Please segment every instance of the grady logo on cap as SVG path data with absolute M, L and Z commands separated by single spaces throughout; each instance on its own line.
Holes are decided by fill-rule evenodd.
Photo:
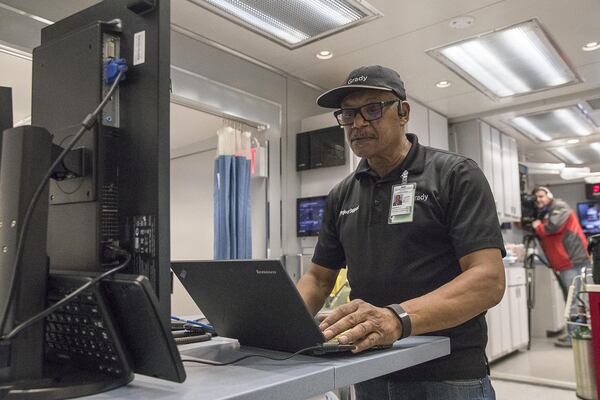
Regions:
M 360 76 L 352 78 L 347 81 L 347 84 L 351 84 L 357 82 L 363 82 L 367 80 L 367 76 L 363 76 L 365 75 L 361 76 Z
M 384 67 L 377 65 L 372 66 L 363 66 L 351 72 L 343 84 L 324 93 L 317 98 L 317 104 L 323 107 L 330 108 L 340 108 L 342 100 L 351 93 L 358 90 L 369 89 L 373 89 L 393 92 L 397 96 L 402 100 L 406 100 L 406 93 L 404 88 L 404 84 L 397 72 L 389 68 Z

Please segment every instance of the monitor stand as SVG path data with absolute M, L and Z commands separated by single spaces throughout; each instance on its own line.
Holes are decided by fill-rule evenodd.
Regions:
M 0 383 L 0 399 L 5 400 L 55 400 L 86 396 L 111 390 L 126 385 L 133 380 L 135 374 L 131 373 L 129 376 L 122 378 L 110 377 L 108 375 L 79 370 L 69 366 L 54 364 L 46 364 L 44 367 L 44 373 L 42 378 L 38 379 L 24 380 L 10 383 Z

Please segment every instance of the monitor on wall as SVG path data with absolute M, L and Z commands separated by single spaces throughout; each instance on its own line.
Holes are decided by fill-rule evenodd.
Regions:
M 297 198 L 297 236 L 301 237 L 318 236 L 322 221 L 326 204 L 327 196 L 318 196 L 314 197 Z
M 577 203 L 577 212 L 580 224 L 585 234 L 589 235 L 596 234 L 600 234 L 600 201 L 590 201 L 584 202 Z

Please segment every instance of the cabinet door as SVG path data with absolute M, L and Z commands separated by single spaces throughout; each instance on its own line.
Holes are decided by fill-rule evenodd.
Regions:
M 508 287 L 510 304 L 511 324 L 511 332 L 512 348 L 515 350 L 526 346 L 528 341 L 528 328 L 527 307 L 525 290 L 525 286 L 521 285 L 517 286 Z
M 502 326 L 501 327 L 502 334 L 501 338 L 501 342 L 502 354 L 506 354 L 513 350 L 511 331 L 511 322 L 510 299 L 510 293 L 508 287 L 500 304 L 500 318 Z
M 433 111 L 428 110 L 429 132 L 429 136 L 430 146 L 433 147 L 445 150 L 449 150 L 448 135 L 448 128 L 447 119 L 443 116 Z
M 500 133 L 497 129 L 491 127 L 492 156 L 493 174 L 493 190 L 498 216 L 501 221 L 504 221 L 505 209 L 503 195 L 503 175 L 502 166 L 503 168 L 502 159 L 502 149 Z
M 486 320 L 488 327 L 488 342 L 486 348 L 486 353 L 490 361 L 496 359 L 502 355 L 502 330 L 500 316 L 500 310 L 498 305 L 490 309 L 489 309 L 486 315 Z
M 521 218 L 521 207 L 520 188 L 519 169 L 518 152 L 517 143 L 515 139 L 511 139 L 510 143 L 511 145 L 511 166 L 515 169 L 512 173 L 513 183 L 512 185 L 513 189 L 513 193 L 512 202 L 515 208 L 514 216 L 517 220 Z
M 513 165 L 513 159 L 511 153 L 511 139 L 508 135 L 501 134 L 502 153 L 503 177 L 503 195 L 505 215 L 513 220 L 517 212 L 514 202 L 514 189 L 513 185 L 514 183 L 513 175 L 516 171 Z
M 407 132 L 415 134 L 418 138 L 420 144 L 425 145 L 430 145 L 429 131 L 429 126 L 428 109 L 422 105 L 416 102 L 410 102 L 410 107 L 411 107 L 409 120 L 407 124 Z
M 494 191 L 493 168 L 492 152 L 493 152 L 490 126 L 484 122 L 480 122 L 481 151 L 481 157 L 482 163 L 481 167 L 483 172 L 487 179 L 489 184 L 492 191 Z

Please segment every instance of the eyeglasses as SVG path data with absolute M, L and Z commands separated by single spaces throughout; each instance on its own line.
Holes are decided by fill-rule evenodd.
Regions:
M 334 114 L 340 126 L 348 126 L 353 124 L 356 116 L 359 113 L 365 121 L 373 121 L 381 118 L 383 114 L 383 108 L 396 102 L 402 101 L 399 99 L 395 99 L 393 100 L 371 103 L 355 108 L 343 108 L 334 112 Z

